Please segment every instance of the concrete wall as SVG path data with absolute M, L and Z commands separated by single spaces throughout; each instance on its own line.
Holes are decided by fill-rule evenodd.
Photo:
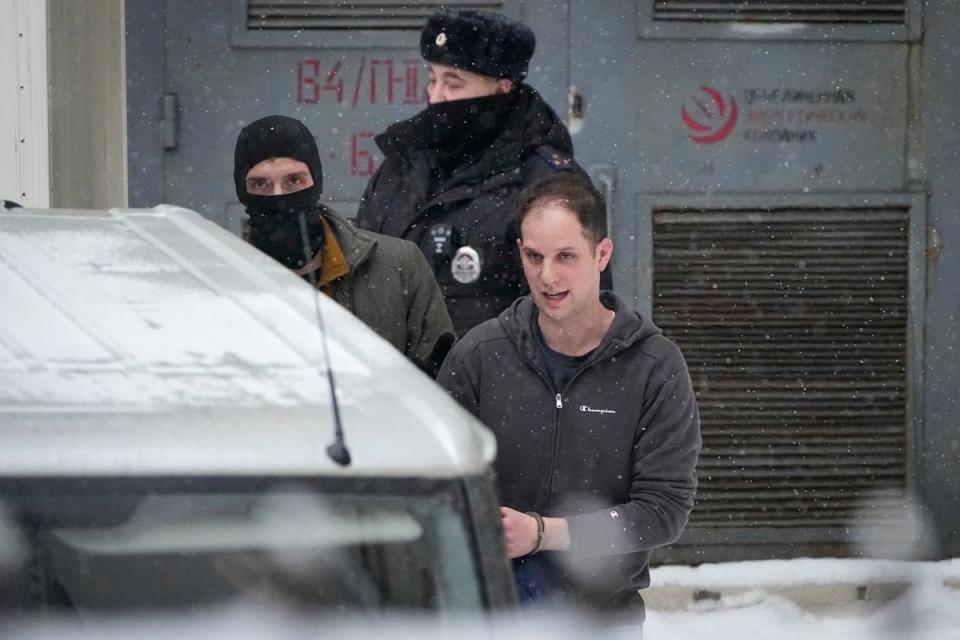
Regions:
M 48 36 L 50 167 L 50 205 L 56 207 L 99 208 L 127 206 L 126 101 L 124 21 L 124 0 L 85 0 L 81 3 L 62 0 L 47 0 Z

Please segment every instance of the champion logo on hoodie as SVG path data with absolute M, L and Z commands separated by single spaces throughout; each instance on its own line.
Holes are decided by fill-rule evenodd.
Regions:
M 592 408 L 587 405 L 580 405 L 579 410 L 582 412 L 594 413 L 605 414 L 616 414 L 617 412 L 611 409 L 596 409 Z

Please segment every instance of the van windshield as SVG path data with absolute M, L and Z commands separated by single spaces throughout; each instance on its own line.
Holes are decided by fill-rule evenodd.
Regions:
M 56 481 L 51 488 L 38 480 L 0 488 L 0 613 L 117 612 L 212 607 L 245 601 L 264 601 L 313 610 L 356 612 L 407 610 L 479 610 L 484 603 L 456 483 L 395 481 L 383 492 L 384 482 L 338 482 L 326 487 L 310 481 L 241 482 L 199 480 L 191 483 L 114 480 Z

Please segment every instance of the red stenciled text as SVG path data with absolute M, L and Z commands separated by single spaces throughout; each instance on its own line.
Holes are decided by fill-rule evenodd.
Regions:
M 351 175 L 363 177 L 368 177 L 372 175 L 376 167 L 375 154 L 374 156 L 375 146 L 373 139 L 374 135 L 372 131 L 360 131 L 354 132 L 351 136 Z
M 426 76 L 421 59 L 369 58 L 362 56 L 358 59 L 339 58 L 325 62 L 319 59 L 306 59 L 298 61 L 296 69 L 297 101 L 302 104 L 313 104 L 324 103 L 348 106 L 352 109 L 362 105 L 423 104 L 426 100 Z

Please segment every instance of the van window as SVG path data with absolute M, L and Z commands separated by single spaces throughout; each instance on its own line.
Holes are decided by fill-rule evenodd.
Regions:
M 383 495 L 345 490 L 338 493 L 321 492 L 312 486 L 278 486 L 252 490 L 151 491 L 84 491 L 0 493 L 4 513 L 0 528 L 7 531 L 6 571 L 0 566 L 0 612 L 34 613 L 51 610 L 56 613 L 188 609 L 229 604 L 236 601 L 264 601 L 313 610 L 356 612 L 403 610 L 480 610 L 483 601 L 463 515 L 454 498 L 441 492 Z

